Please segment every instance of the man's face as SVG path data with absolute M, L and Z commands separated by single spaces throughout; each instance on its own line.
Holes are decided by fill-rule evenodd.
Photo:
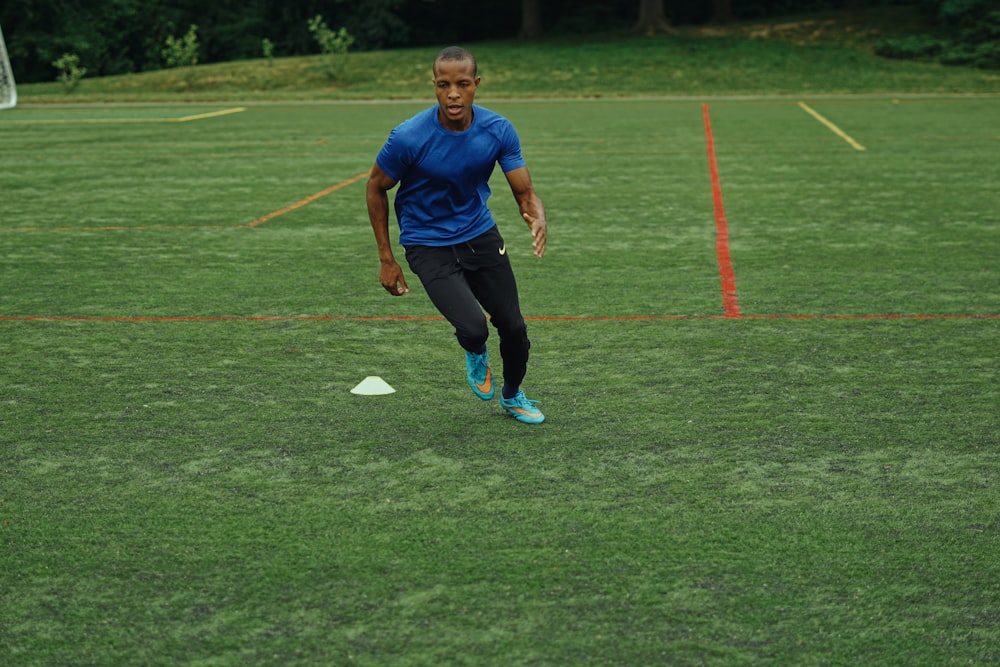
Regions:
M 474 66 L 471 60 L 440 60 L 435 65 L 434 84 L 439 106 L 439 118 L 443 126 L 454 131 L 463 131 L 471 125 L 473 102 L 480 80 L 474 73 Z

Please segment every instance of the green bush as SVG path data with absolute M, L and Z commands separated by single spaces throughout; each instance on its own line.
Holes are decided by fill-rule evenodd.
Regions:
M 875 45 L 876 54 L 893 58 L 928 59 L 950 65 L 967 65 L 982 68 L 1000 68 L 1000 11 L 997 0 L 922 0 L 920 8 L 925 17 L 935 27 L 934 32 L 884 38 Z
M 962 63 L 985 68 L 1000 68 L 1000 9 L 988 11 L 984 11 L 975 19 L 962 26 L 955 44 L 956 56 L 963 58 Z
M 167 68 L 182 67 L 193 67 L 198 63 L 199 45 L 197 34 L 197 26 L 192 24 L 183 38 L 176 38 L 171 35 L 167 37 L 162 53 Z
M 169 34 L 165 41 L 165 45 L 161 53 L 168 68 L 186 68 L 184 72 L 184 82 L 187 87 L 191 87 L 195 78 L 195 66 L 198 62 L 200 46 L 197 35 L 197 25 L 191 24 L 186 34 L 181 38 L 176 38 Z
M 334 79 L 341 79 L 346 63 L 346 55 L 350 46 L 355 42 L 354 37 L 350 35 L 346 28 L 342 27 L 335 31 L 330 29 L 321 15 L 317 15 L 308 21 L 308 29 L 321 48 L 329 75 Z
M 79 66 L 80 58 L 75 54 L 65 53 L 58 59 L 51 63 L 58 71 L 57 79 L 62 85 L 65 93 L 69 94 L 76 88 L 80 80 L 85 76 L 87 69 Z
M 274 49 L 274 44 L 269 38 L 263 38 L 261 42 L 262 52 L 264 57 L 267 61 L 269 68 L 273 67 Z
M 878 55 L 889 58 L 908 59 L 929 59 L 938 57 L 943 49 L 942 41 L 932 36 L 924 34 L 918 34 L 899 37 L 888 37 L 880 39 L 875 46 L 875 51 Z

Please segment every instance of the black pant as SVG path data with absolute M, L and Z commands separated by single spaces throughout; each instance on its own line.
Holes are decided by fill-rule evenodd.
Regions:
M 530 344 L 524 319 L 521 313 L 516 283 L 504 242 L 498 230 L 494 228 L 469 242 L 451 246 L 407 246 L 405 256 L 411 270 L 417 275 L 435 306 L 454 328 L 459 343 L 466 351 L 481 353 L 489 335 L 484 309 L 499 335 L 505 385 L 519 387 L 526 373 Z

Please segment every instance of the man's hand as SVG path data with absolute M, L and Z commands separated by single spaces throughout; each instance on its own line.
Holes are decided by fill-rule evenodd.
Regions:
M 409 291 L 401 268 L 395 260 L 390 262 L 382 263 L 379 276 L 380 283 L 392 296 L 401 296 Z
M 544 254 L 547 242 L 547 222 L 544 216 L 539 218 L 532 217 L 529 213 L 524 213 L 522 216 L 530 228 L 533 239 L 532 244 L 535 256 L 541 258 Z
M 533 239 L 534 256 L 541 258 L 545 252 L 547 241 L 547 221 L 544 207 L 533 188 L 529 171 L 526 165 L 505 173 L 507 179 L 522 216 L 530 228 Z

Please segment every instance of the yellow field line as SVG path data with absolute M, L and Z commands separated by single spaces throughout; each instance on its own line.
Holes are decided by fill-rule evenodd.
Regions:
M 65 124 L 117 124 L 140 123 L 167 122 L 175 122 L 177 119 L 165 119 L 157 118 L 147 119 L 125 118 L 120 119 L 104 118 L 84 118 L 82 119 L 22 119 L 4 120 L 0 121 L 0 126 L 9 125 L 42 125 Z
M 239 107 L 177 118 L 90 118 L 68 119 L 17 119 L 0 121 L 0 125 L 15 124 L 27 125 L 32 124 L 118 124 L 141 123 L 180 123 L 233 114 L 246 111 L 246 107 Z
M 798 105 L 817 120 L 837 135 L 843 139 L 856 150 L 861 151 L 867 150 L 860 144 L 834 124 L 805 103 L 800 101 Z
M 95 232 L 138 231 L 161 231 L 184 230 L 214 230 L 231 229 L 231 226 L 219 225 L 150 225 L 146 226 L 109 226 L 87 227 L 34 227 L 0 228 L 0 232 Z
M 194 115 L 171 120 L 170 122 L 186 122 L 227 115 L 238 113 L 246 111 L 246 107 L 237 107 L 213 112 Z

